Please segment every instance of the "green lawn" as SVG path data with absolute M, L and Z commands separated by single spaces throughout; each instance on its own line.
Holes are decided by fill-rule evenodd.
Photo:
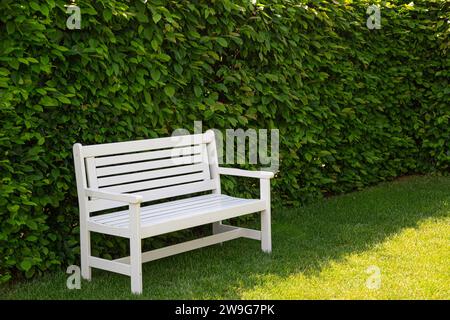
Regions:
M 144 294 L 139 297 L 131 295 L 128 277 L 94 269 L 92 282 L 83 281 L 81 290 L 68 290 L 65 285 L 67 275 L 63 272 L 47 275 L 34 281 L 0 287 L 0 298 L 15 299 L 189 299 L 450 299 L 450 177 L 407 177 L 390 183 L 384 183 L 361 192 L 330 198 L 305 207 L 293 209 L 278 209 L 273 211 L 273 253 L 269 256 L 259 251 L 259 242 L 246 239 L 240 239 L 145 264 L 143 269 L 144 283 Z M 381 274 L 380 289 L 368 289 L 365 282 L 370 275 L 365 271 L 371 265 L 379 267 Z

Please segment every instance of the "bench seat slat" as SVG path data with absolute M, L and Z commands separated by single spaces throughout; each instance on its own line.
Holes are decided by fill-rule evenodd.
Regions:
M 263 200 L 253 200 L 235 205 L 223 206 L 211 206 L 208 209 L 190 212 L 182 213 L 161 219 L 155 219 L 146 223 L 141 228 L 141 237 L 144 238 L 158 235 L 180 230 L 224 220 L 252 213 L 259 212 L 265 209 L 266 205 Z M 122 228 L 116 228 L 120 230 Z
M 236 209 L 243 206 L 250 207 L 254 207 L 252 213 L 263 209 L 265 204 L 259 199 L 246 199 L 238 198 L 217 194 L 210 194 L 212 195 L 201 196 L 180 200 L 168 202 L 161 204 L 147 206 L 141 209 L 141 227 L 151 226 L 157 224 L 169 223 L 170 221 L 185 217 L 187 219 L 192 216 L 199 215 L 206 215 L 210 212 L 217 212 L 223 210 Z M 129 212 L 126 210 L 123 211 L 91 217 L 90 221 L 99 224 L 116 228 L 128 228 L 129 220 Z
M 200 192 L 213 190 L 215 187 L 215 180 L 205 180 L 205 181 L 189 183 L 173 186 L 168 186 L 163 188 L 139 192 L 134 194 L 140 195 L 143 197 L 143 201 L 146 202 L 174 197 L 183 195 L 196 193 Z M 124 204 L 116 201 L 105 200 L 101 199 L 94 199 L 96 200 L 91 200 L 87 203 L 89 211 L 92 212 L 104 210 L 124 206 Z
M 192 204 L 193 203 L 200 203 L 204 202 L 213 201 L 220 198 L 220 195 L 212 194 L 198 196 L 193 198 L 191 197 L 183 199 L 167 202 L 146 206 L 141 207 L 141 212 L 146 212 L 150 213 L 157 212 L 165 212 L 171 208 L 175 209 L 179 208 L 183 208 Z M 91 217 L 90 220 L 101 223 L 105 223 L 124 219 L 128 219 L 129 212 L 130 211 L 126 210 L 119 211 L 107 214 L 102 214 L 95 216 Z
M 142 214 L 140 219 L 143 221 L 149 218 L 153 218 L 157 216 L 176 213 L 182 210 L 191 210 L 196 209 L 213 204 L 224 202 L 224 197 L 212 194 L 212 195 L 201 196 L 188 199 L 190 201 L 174 201 L 165 203 L 164 206 L 148 206 L 141 209 Z M 112 214 L 108 214 L 97 216 L 93 220 L 101 223 L 105 223 L 118 226 L 124 221 L 128 221 L 129 215 L 128 209 Z M 229 197 L 231 198 L 226 200 L 235 202 L 242 199 Z
M 249 199 L 245 199 L 233 198 L 228 200 L 223 199 L 219 200 L 213 200 L 208 203 L 198 204 L 193 204 L 188 207 L 170 210 L 165 211 L 167 212 L 161 213 L 145 214 L 141 219 L 141 223 L 144 225 L 159 220 L 165 220 L 178 215 L 182 214 L 186 214 L 186 212 L 190 212 L 192 214 L 200 212 L 208 212 L 209 210 L 213 211 L 218 208 L 226 208 L 228 207 L 251 203 L 252 201 Z M 116 224 L 116 227 L 128 227 L 128 222 Z

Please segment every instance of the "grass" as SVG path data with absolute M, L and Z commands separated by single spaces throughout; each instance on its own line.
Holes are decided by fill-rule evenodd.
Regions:
M 273 253 L 269 256 L 259 251 L 259 242 L 246 239 L 241 239 L 144 264 L 143 271 L 144 293 L 140 296 L 131 295 L 128 277 L 94 269 L 92 282 L 83 281 L 81 290 L 68 290 L 65 285 L 67 275 L 63 272 L 48 274 L 36 280 L 0 287 L 0 298 L 9 299 L 450 299 L 450 177 L 414 176 L 369 188 L 364 191 L 326 199 L 311 205 L 299 208 L 273 210 Z M 368 289 L 365 282 L 372 275 L 365 272 L 369 266 L 377 266 L 381 273 L 381 283 L 379 289 Z

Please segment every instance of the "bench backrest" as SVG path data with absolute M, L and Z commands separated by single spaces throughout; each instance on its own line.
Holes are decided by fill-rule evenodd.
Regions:
M 143 196 L 145 202 L 206 191 L 212 190 L 220 193 L 220 184 L 218 172 L 217 153 L 213 131 L 210 130 L 202 134 L 189 135 L 152 139 L 94 145 L 83 146 L 79 144 L 74 145 L 75 166 L 78 167 L 77 182 L 79 197 L 85 195 L 80 195 L 80 190 L 86 187 L 110 192 L 136 194 Z M 87 211 L 91 212 L 125 206 L 124 203 L 113 201 L 97 199 L 88 199 L 86 205 Z

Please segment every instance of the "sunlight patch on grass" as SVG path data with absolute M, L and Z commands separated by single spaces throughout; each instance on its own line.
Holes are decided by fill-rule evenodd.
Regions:
M 308 276 L 302 273 L 293 274 L 286 278 L 274 275 L 267 275 L 262 279 L 263 284 L 241 292 L 241 298 L 246 299 L 425 299 L 448 299 L 450 295 L 450 218 L 435 219 L 431 218 L 421 222 L 416 228 L 407 228 L 383 242 L 376 245 L 370 250 L 359 253 L 346 255 L 341 262 L 332 262 L 317 275 Z M 373 273 L 366 272 L 370 265 L 377 266 L 380 270 L 381 285 L 379 289 L 368 289 L 365 282 Z

